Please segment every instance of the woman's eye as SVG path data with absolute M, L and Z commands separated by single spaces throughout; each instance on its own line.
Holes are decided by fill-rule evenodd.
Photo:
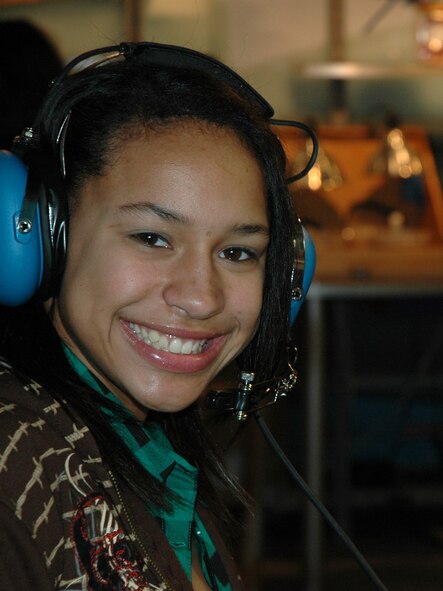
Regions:
M 221 258 L 224 258 L 232 262 L 242 262 L 247 261 L 252 259 L 256 261 L 258 257 L 255 251 L 242 247 L 231 247 L 221 251 Z
M 170 246 L 168 241 L 162 236 L 156 233 L 152 232 L 141 232 L 137 233 L 131 234 L 131 238 L 141 243 L 145 246 L 159 248 L 167 248 Z

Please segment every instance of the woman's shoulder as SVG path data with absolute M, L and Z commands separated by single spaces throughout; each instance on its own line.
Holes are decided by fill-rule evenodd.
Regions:
M 16 371 L 4 358 L 0 357 L 0 416 L 8 416 L 22 414 L 41 414 L 45 408 L 51 405 L 55 400 L 38 382 Z
M 49 485 L 49 490 L 57 491 L 70 473 L 77 474 L 88 472 L 84 466 L 100 466 L 101 459 L 96 443 L 88 428 L 77 415 L 68 411 L 65 405 L 54 397 L 36 381 L 16 373 L 13 368 L 4 361 L 0 359 L 0 489 L 15 497 L 22 491 L 27 499 L 44 488 L 43 483 Z
M 16 440 L 18 436 L 24 440 L 34 432 L 38 434 L 51 433 L 54 438 L 58 437 L 64 440 L 63 446 L 68 445 L 72 446 L 72 433 L 73 429 L 78 432 L 87 430 L 78 418 L 69 414 L 63 404 L 51 394 L 40 384 L 31 378 L 15 371 L 13 367 L 0 357 L 0 442 L 10 439 Z M 14 434 L 10 433 L 10 428 L 15 428 L 19 431 Z M 38 446 L 38 441 L 33 444 Z
M 83 516 L 82 503 L 86 503 L 93 492 L 107 487 L 108 472 L 103 463 L 94 439 L 86 426 L 58 400 L 36 381 L 17 373 L 3 359 L 0 363 L 0 544 L 8 546 L 12 539 L 17 547 L 11 550 L 11 556 L 16 556 L 21 552 L 30 552 L 34 559 L 32 569 L 43 556 L 50 580 L 59 581 L 78 582 L 78 568 L 76 556 L 72 546 L 71 533 L 73 524 Z

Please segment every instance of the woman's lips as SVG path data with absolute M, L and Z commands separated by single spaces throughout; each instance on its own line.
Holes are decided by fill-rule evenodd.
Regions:
M 143 358 L 154 365 L 175 373 L 194 373 L 204 370 L 217 356 L 227 338 L 225 334 L 210 338 L 193 338 L 168 334 L 125 320 L 121 320 L 121 325 L 124 333 L 131 343 L 136 352 Z
M 166 334 L 153 329 L 149 329 L 143 326 L 130 322 L 129 325 L 130 329 L 136 334 L 139 339 L 158 350 L 179 354 L 197 354 L 202 352 L 207 347 L 208 339 L 195 339 L 183 338 L 173 335 Z

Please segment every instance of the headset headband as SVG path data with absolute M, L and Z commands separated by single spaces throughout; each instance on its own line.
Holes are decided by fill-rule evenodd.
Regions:
M 312 140 L 312 150 L 311 155 L 305 167 L 299 172 L 288 178 L 286 182 L 291 183 L 305 176 L 313 166 L 317 157 L 318 149 L 318 140 L 313 130 L 304 123 L 293 120 L 273 120 L 274 111 L 270 104 L 251 85 L 232 69 L 216 59 L 200 52 L 188 48 L 167 44 L 160 44 L 152 42 L 144 42 L 134 43 L 124 42 L 118 45 L 109 46 L 86 52 L 78 56 L 66 65 L 59 77 L 52 82 L 53 89 L 60 84 L 70 75 L 75 75 L 76 71 L 84 71 L 91 68 L 96 68 L 118 59 L 140 59 L 150 64 L 163 67 L 174 67 L 192 69 L 205 72 L 233 88 L 241 95 L 259 108 L 265 118 L 271 125 L 295 127 L 303 131 Z M 61 166 L 63 172 L 64 164 L 64 139 L 70 114 L 68 112 L 57 135 L 59 146 Z
M 125 42 L 118 45 L 109 46 L 83 53 L 67 64 L 58 78 L 53 82 L 54 86 L 62 83 L 65 78 L 74 73 L 79 68 L 82 72 L 89 67 L 94 68 L 119 58 L 129 59 L 134 58 L 145 59 L 147 63 L 159 66 L 193 69 L 205 72 L 234 88 L 261 109 L 265 117 L 269 119 L 273 116 L 274 111 L 270 104 L 248 83 L 234 71 L 224 64 L 216 59 L 197 51 L 179 46 L 149 42 L 129 43 Z M 90 62 L 89 66 L 81 67 L 82 62 Z

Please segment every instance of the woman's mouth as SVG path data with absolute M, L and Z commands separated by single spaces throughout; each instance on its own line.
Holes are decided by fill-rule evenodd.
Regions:
M 194 337 L 201 336 L 201 338 L 193 338 L 184 331 L 171 331 L 179 334 L 170 334 L 141 325 L 131 321 L 121 319 L 121 328 L 138 356 L 154 366 L 175 373 L 197 373 L 205 370 L 216 361 L 229 337 L 229 333 L 206 336 L 202 333 Z
M 221 334 L 204 337 L 202 333 L 200 338 L 191 338 L 183 331 L 177 331 L 181 336 L 155 330 L 131 321 L 122 320 L 121 325 L 123 332 L 129 340 L 133 348 L 140 357 L 152 365 L 176 373 L 194 373 L 203 371 L 213 364 L 222 350 L 229 334 Z
M 129 327 L 142 342 L 158 350 L 183 355 L 199 354 L 205 351 L 208 345 L 207 339 L 186 339 L 171 335 L 159 332 L 153 329 L 149 329 L 129 321 Z

